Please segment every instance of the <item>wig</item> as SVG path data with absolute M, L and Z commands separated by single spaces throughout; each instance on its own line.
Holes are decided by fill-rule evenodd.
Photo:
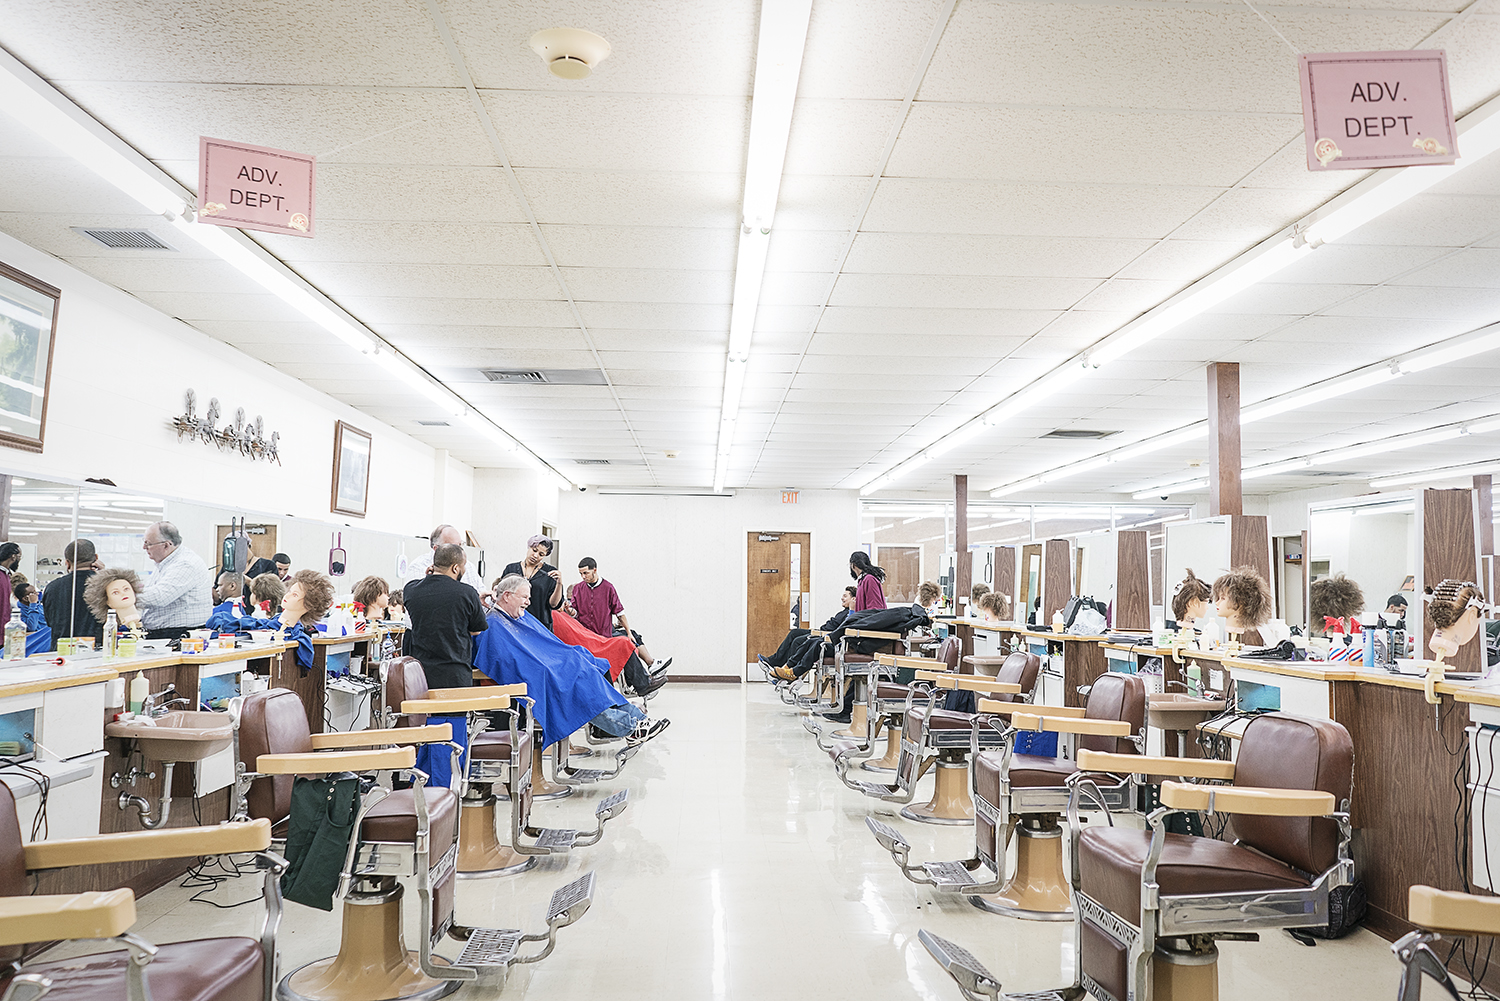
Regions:
M 971 603 L 977 604 L 980 598 L 985 594 L 991 591 L 990 586 L 982 582 L 972 584 L 970 598 Z
M 981 610 L 989 612 L 998 618 L 1003 619 L 1008 616 L 1008 597 L 997 592 L 991 591 L 981 596 L 977 605 Z
M 868 554 L 862 551 L 855 551 L 850 555 L 851 577 L 857 579 L 863 574 L 873 574 L 877 580 L 883 582 L 887 576 L 884 569 L 872 563 Z
M 255 577 L 251 583 L 251 597 L 256 606 L 269 602 L 270 615 L 279 614 L 282 599 L 286 590 L 286 584 L 273 572 L 266 572 Z
M 382 595 L 389 595 L 389 584 L 382 578 L 372 575 L 365 578 L 356 583 L 351 591 L 353 599 L 369 609 L 378 599 Z
M 138 597 L 143 588 L 143 583 L 135 571 L 127 568 L 107 568 L 93 574 L 88 580 L 84 590 L 84 600 L 96 619 L 103 623 L 106 619 L 109 609 L 106 593 L 110 585 L 118 580 L 127 580 Z
M 1309 608 L 1313 623 L 1322 623 L 1327 618 L 1352 619 L 1365 609 L 1365 598 L 1359 584 L 1341 572 L 1314 582 L 1309 589 Z
M 1196 576 L 1190 567 L 1186 572 L 1186 576 L 1174 590 L 1171 605 L 1174 620 L 1180 622 L 1185 618 L 1190 604 L 1195 601 L 1209 602 L 1211 595 L 1211 587 Z
M 1245 629 L 1257 628 L 1270 620 L 1274 613 L 1274 600 L 1268 584 L 1252 566 L 1241 566 L 1218 578 L 1212 586 L 1211 595 L 1215 601 L 1224 596 L 1232 602 Z
M 1485 599 L 1483 594 L 1474 582 L 1445 579 L 1434 588 L 1430 587 L 1425 589 L 1425 593 L 1430 596 L 1429 613 L 1435 626 L 1439 629 L 1447 629 L 1455 624 L 1462 618 L 1472 601 L 1483 603 Z
M 295 572 L 288 583 L 288 587 L 293 583 L 301 584 L 304 598 L 305 611 L 300 621 L 306 629 L 312 630 L 318 621 L 326 615 L 333 602 L 335 591 L 333 583 L 327 575 L 311 569 L 304 569 Z
M 924 606 L 929 604 L 938 599 L 942 592 L 938 585 L 929 581 L 920 584 L 918 590 L 918 599 Z

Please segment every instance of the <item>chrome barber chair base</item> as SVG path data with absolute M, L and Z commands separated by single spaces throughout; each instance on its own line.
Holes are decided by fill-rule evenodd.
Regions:
M 867 770 L 877 772 L 895 772 L 898 763 L 900 751 L 900 742 L 902 729 L 899 724 L 893 726 L 887 721 L 887 743 L 885 755 L 878 759 L 873 759 L 862 762 L 861 767 Z
M 906 806 L 899 812 L 903 818 L 917 822 L 936 825 L 959 826 L 970 825 L 974 823 L 973 818 L 959 818 L 939 816 L 931 812 L 931 804 L 920 806 Z
M 936 778 L 932 799 L 924 805 L 904 807 L 899 813 L 907 819 L 922 823 L 957 826 L 974 824 L 974 808 L 968 788 L 968 770 L 966 762 L 938 760 L 936 764 Z
M 971 905 L 986 912 L 1008 917 L 1031 921 L 1061 922 L 1073 920 L 1073 913 L 1071 909 L 1062 912 L 1030 910 L 1021 905 L 1024 899 L 1024 894 L 1016 893 L 998 893 L 993 895 L 970 895 L 968 899 Z

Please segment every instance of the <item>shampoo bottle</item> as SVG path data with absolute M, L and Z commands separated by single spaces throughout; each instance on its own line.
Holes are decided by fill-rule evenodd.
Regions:
M 118 639 L 118 622 L 116 612 L 111 608 L 107 614 L 103 635 L 103 654 L 105 658 L 113 658 L 116 654 Z
M 130 712 L 139 714 L 149 692 L 149 684 L 142 670 L 130 681 L 128 707 Z

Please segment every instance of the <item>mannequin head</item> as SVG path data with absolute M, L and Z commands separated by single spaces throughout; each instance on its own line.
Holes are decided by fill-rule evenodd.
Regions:
M 1343 574 L 1339 573 L 1315 582 L 1309 588 L 1310 629 L 1313 634 L 1321 634 L 1324 630 L 1325 619 L 1330 617 L 1345 620 L 1354 619 L 1365 607 L 1365 598 L 1359 584 Z
M 390 599 L 388 582 L 378 576 L 369 576 L 358 582 L 352 590 L 353 599 L 364 607 L 364 616 L 367 620 L 376 621 L 383 619 Z
M 1273 617 L 1274 600 L 1267 583 L 1252 567 L 1244 566 L 1235 569 L 1217 579 L 1212 586 L 1211 592 L 1217 614 L 1225 620 L 1228 633 L 1237 633 L 1263 625 Z
M 1192 569 L 1187 568 L 1185 578 L 1176 586 L 1171 603 L 1174 620 L 1181 625 L 1194 622 L 1209 615 L 1210 586 L 1196 576 Z
M 257 575 L 251 582 L 251 598 L 254 605 L 254 613 L 263 617 L 274 616 L 280 612 L 282 599 L 286 591 L 286 584 L 272 572 Z
M 311 630 L 327 613 L 332 604 L 334 593 L 334 585 L 328 576 L 310 569 L 302 569 L 293 574 L 281 602 L 281 622 L 288 627 L 294 622 L 301 622 L 304 628 Z
M 1430 596 L 1428 610 L 1436 629 L 1429 643 L 1432 651 L 1441 657 L 1452 656 L 1476 634 L 1484 604 L 1484 596 L 1475 583 L 1446 579 L 1433 588 L 1426 588 L 1426 594 Z
M 140 615 L 135 602 L 144 585 L 135 571 L 126 568 L 108 568 L 97 572 L 89 578 L 84 591 L 84 600 L 97 620 L 105 621 L 109 611 L 113 610 L 122 625 L 140 621 Z
M 924 609 L 931 609 L 935 606 L 942 594 L 941 590 L 936 583 L 928 581 L 920 584 L 918 590 L 917 601 Z

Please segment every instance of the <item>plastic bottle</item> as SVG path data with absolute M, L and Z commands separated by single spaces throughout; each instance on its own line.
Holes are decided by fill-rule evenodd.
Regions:
M 118 639 L 118 622 L 116 612 L 111 608 L 107 613 L 103 634 L 103 654 L 105 658 L 112 658 L 116 656 Z
M 1051 622 L 1053 631 L 1060 633 L 1064 631 L 1065 625 L 1065 621 L 1063 616 L 1061 610 L 1055 610 L 1053 614 Z
M 128 708 L 131 713 L 140 713 L 149 692 L 149 683 L 141 670 L 130 683 Z
M 26 655 L 26 639 L 27 633 L 25 623 L 17 613 L 9 620 L 4 630 L 4 655 L 6 660 L 23 659 Z

